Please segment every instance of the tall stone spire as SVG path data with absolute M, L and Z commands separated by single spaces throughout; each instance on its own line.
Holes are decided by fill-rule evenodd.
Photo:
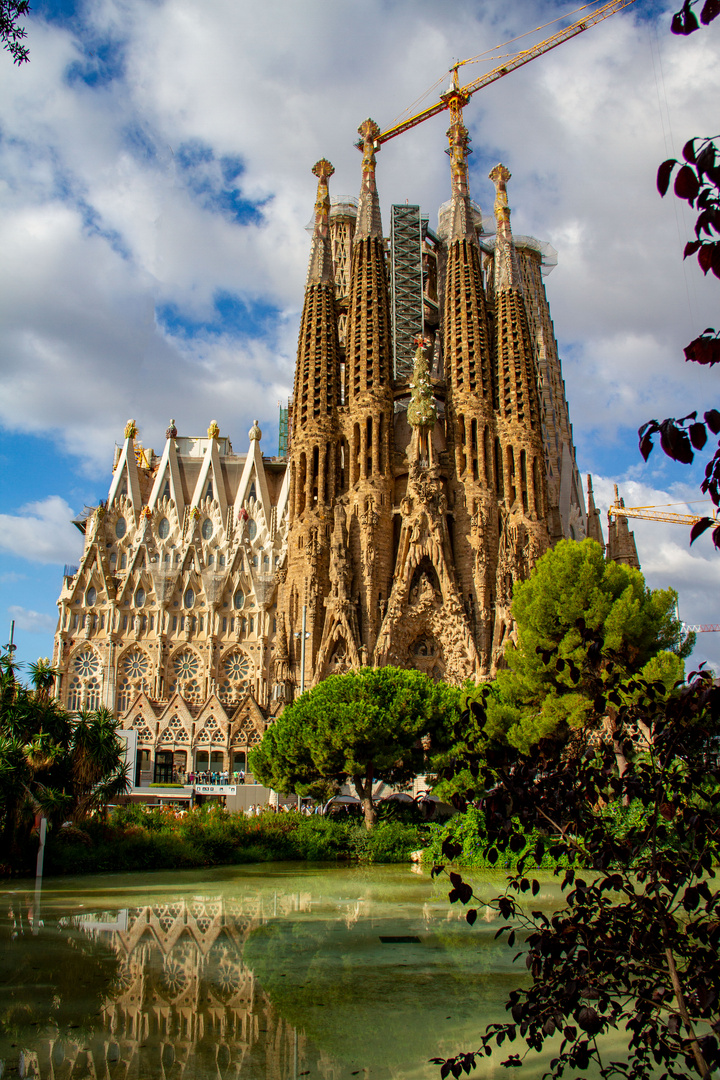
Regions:
M 586 534 L 588 538 L 594 540 L 603 546 L 603 549 L 605 545 L 600 518 L 600 512 L 596 507 L 593 490 L 591 474 L 587 474 L 587 517 Z
M 318 188 L 315 206 L 314 227 L 306 285 L 327 284 L 334 281 L 333 263 L 330 240 L 329 224 L 330 200 L 328 182 L 335 170 L 330 162 L 323 157 L 313 167 L 312 172 L 318 179 Z
M 444 362 L 447 384 L 447 427 L 448 449 L 455 458 L 451 494 L 454 511 L 458 585 L 480 655 L 484 658 L 490 657 L 495 580 L 494 575 L 497 547 L 497 509 L 493 452 L 496 443 L 495 420 L 492 398 L 492 362 L 485 295 L 473 212 L 469 196 L 467 161 L 470 140 L 458 106 L 447 133 L 451 166 L 451 205 L 446 233 L 447 253 L 443 317 Z M 487 677 L 489 669 L 482 670 L 482 677 Z
M 293 403 L 293 439 L 312 422 L 324 427 L 328 417 L 335 421 L 335 410 L 339 403 L 339 351 L 333 269 L 329 230 L 330 203 L 328 181 L 334 170 L 329 160 L 320 159 L 311 170 L 318 180 L 314 228 L 299 339 Z
M 498 664 L 513 625 L 511 610 L 513 581 L 525 578 L 549 545 L 544 452 L 539 402 L 538 379 L 532 336 L 530 332 L 521 279 L 511 231 L 507 189 L 510 172 L 500 164 L 489 173 L 496 188 L 495 211 L 497 227 L 494 270 L 495 328 L 494 392 L 496 408 L 497 439 L 495 457 L 501 524 L 498 553 L 495 627 L 493 635 L 493 665 Z
M 608 512 L 608 539 L 606 556 L 608 560 L 627 565 L 637 569 L 641 568 L 634 537 L 634 533 L 628 528 L 628 518 L 620 514 L 612 515 Z M 619 509 L 624 509 L 624 499 L 619 496 L 618 486 L 614 485 L 615 507 Z
M 471 152 L 469 132 L 460 118 L 452 123 L 446 134 L 449 141 L 448 153 L 451 163 L 451 206 L 448 243 L 459 239 L 467 239 L 477 247 L 476 227 L 473 210 L 470 203 L 467 158 Z
M 292 434 L 289 456 L 290 485 L 289 512 L 292 534 L 288 547 L 286 576 L 281 588 L 281 607 L 287 612 L 290 643 L 294 643 L 301 622 L 303 606 L 307 607 L 307 629 L 309 636 L 305 651 L 305 681 L 312 678 L 324 617 L 324 600 L 330 590 L 328 546 L 323 542 L 327 523 L 332 520 L 333 507 L 340 485 L 342 452 L 338 410 L 340 406 L 340 355 L 329 223 L 330 203 L 328 181 L 334 170 L 329 161 L 321 158 L 311 170 L 318 179 L 314 227 L 298 346 L 292 413 Z M 290 667 L 295 685 L 300 685 L 299 650 L 292 649 L 290 657 Z
M 494 209 L 497 232 L 495 255 L 495 289 L 513 289 L 522 290 L 522 283 L 510 225 L 510 209 L 508 204 L 507 181 L 512 178 L 509 171 L 503 164 L 497 164 L 489 174 L 489 179 L 494 183 L 496 190 Z
M 356 146 L 363 151 L 361 188 L 358 204 L 355 235 L 355 239 L 373 237 L 382 239 L 382 228 L 379 201 L 375 177 L 376 165 L 376 141 L 381 128 L 369 117 L 358 127 L 358 133 L 361 137 Z
M 353 242 L 346 340 L 346 386 L 343 416 L 343 488 L 347 493 L 347 531 L 357 609 L 357 623 L 362 641 L 358 646 L 360 655 L 371 659 L 377 636 L 380 600 L 387 601 L 392 573 L 393 437 L 394 404 L 392 380 L 392 339 L 385 248 L 375 176 L 375 144 L 380 128 L 371 120 L 365 120 L 359 129 L 363 154 L 361 187 Z M 348 643 L 347 656 L 354 648 Z

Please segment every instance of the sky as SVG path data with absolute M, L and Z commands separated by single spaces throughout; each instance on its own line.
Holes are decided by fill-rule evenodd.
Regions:
M 63 565 L 77 563 L 82 541 L 71 517 L 108 495 L 114 445 L 133 416 L 144 445 L 161 451 L 170 417 L 183 435 L 202 435 L 213 418 L 243 453 L 250 425 L 259 418 L 264 453 L 277 453 L 278 404 L 291 390 L 316 182 L 310 168 L 323 155 L 335 164 L 331 195 L 357 194 L 361 178 L 356 128 L 369 115 L 385 129 L 435 83 L 443 90 L 451 63 L 488 52 L 482 60 L 459 68 L 465 83 L 500 63 L 497 57 L 553 34 L 573 5 L 552 0 L 301 0 L 34 0 L 27 25 L 31 62 L 20 67 L 0 52 L 0 645 L 14 620 L 17 657 L 26 662 L 51 653 Z M 474 151 L 470 161 L 471 194 L 490 218 L 494 192 L 487 173 L 500 161 L 509 167 L 513 231 L 550 242 L 560 255 L 546 286 L 560 349 L 580 472 L 593 474 L 596 502 L 605 513 L 617 483 L 627 506 L 670 504 L 678 511 L 705 513 L 699 490 L 706 454 L 690 467 L 676 465 L 655 449 L 646 466 L 637 450 L 637 429 L 644 421 L 718 406 L 709 389 L 713 374 L 683 362 L 682 347 L 707 326 L 716 326 L 720 284 L 681 256 L 695 219 L 684 204 L 655 190 L 656 167 L 696 135 L 716 135 L 720 79 L 720 21 L 686 39 L 669 34 L 671 4 L 640 1 L 476 94 L 464 112 Z M 720 623 L 720 560 L 707 533 L 690 550 L 685 527 L 639 521 L 632 525 L 648 585 L 678 589 L 681 617 L 689 622 Z M 420 203 L 433 225 L 450 189 L 444 113 L 383 146 L 377 174 L 386 230 L 393 202 Z M 692 660 L 720 666 L 720 632 L 700 635 Z M 490 49 L 536 29 L 508 49 Z

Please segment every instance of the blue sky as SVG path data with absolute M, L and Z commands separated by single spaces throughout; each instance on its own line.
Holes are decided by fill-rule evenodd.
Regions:
M 242 451 L 252 420 L 259 417 L 266 454 L 277 447 L 277 405 L 290 391 L 315 187 L 311 166 L 322 155 L 334 161 L 333 194 L 357 194 L 360 158 L 353 145 L 358 124 L 369 114 L 384 127 L 447 71 L 450 63 L 540 26 L 573 7 L 548 0 L 503 5 L 477 0 L 302 0 L 272 0 L 260 6 L 226 0 L 35 0 L 28 24 L 31 63 L 19 69 L 0 53 L 0 632 L 4 644 L 14 617 L 20 659 L 49 654 L 63 564 L 77 559 L 80 538 L 70 518 L 108 493 L 114 445 L 132 415 L 146 445 L 160 448 L 170 416 L 183 434 L 202 434 L 212 418 Z M 597 501 L 606 507 L 618 482 L 629 506 L 696 499 L 699 471 L 676 466 L 656 451 L 646 467 L 638 456 L 636 430 L 643 421 L 707 406 L 711 375 L 682 364 L 682 346 L 707 325 L 717 325 L 718 287 L 679 257 L 693 221 L 677 200 L 658 198 L 653 180 L 659 161 L 677 154 L 689 135 L 715 134 L 720 72 L 720 40 L 715 26 L 686 40 L 669 35 L 669 5 L 640 0 L 625 11 L 477 94 L 465 112 L 473 140 L 471 193 L 491 218 L 493 190 L 486 173 L 500 160 L 510 167 L 514 230 L 549 241 L 559 252 L 559 265 L 545 281 L 562 355 L 581 472 L 593 472 Z M 679 588 L 682 615 L 693 621 L 720 621 L 720 564 L 706 536 L 689 552 L 684 530 L 638 522 L 634 528 L 648 582 Z M 432 221 L 449 192 L 444 115 L 385 145 L 377 163 L 385 226 L 392 202 L 419 202 Z M 696 654 L 720 665 L 720 635 L 705 635 Z M 460 78 L 475 78 L 483 67 L 467 65 Z

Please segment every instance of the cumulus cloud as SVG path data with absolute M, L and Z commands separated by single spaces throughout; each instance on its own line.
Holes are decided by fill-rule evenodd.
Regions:
M 43 500 L 29 503 L 21 508 L 19 514 L 0 514 L 0 549 L 23 558 L 43 563 L 61 563 L 77 561 L 82 549 L 82 538 L 71 522 L 73 511 L 66 501 L 58 496 L 50 496 Z
M 649 588 L 674 588 L 678 594 L 680 618 L 688 624 L 720 625 L 720 559 L 715 551 L 709 534 L 705 534 L 690 548 L 689 543 L 689 526 L 657 521 L 630 518 L 627 523 L 634 535 L 643 573 Z M 697 491 L 685 484 L 677 484 L 665 490 L 636 480 L 620 478 L 619 490 L 627 507 L 651 507 L 679 514 L 710 514 L 712 507 L 696 503 Z M 690 666 L 704 660 L 720 671 L 720 632 L 700 632 Z M 603 531 L 607 540 L 607 511 L 614 501 L 614 486 L 618 479 L 595 476 L 593 485 L 596 504 L 603 514 Z
M 241 450 L 252 419 L 260 418 L 265 452 L 273 453 L 277 404 L 291 389 L 315 184 L 310 168 L 321 155 L 334 161 L 333 194 L 358 193 L 360 156 L 353 145 L 358 124 L 370 114 L 385 128 L 437 79 L 443 90 L 449 62 L 515 37 L 567 10 L 558 0 L 531 0 L 519 5 L 478 5 L 476 0 L 337 0 L 283 0 L 250 6 L 229 0 L 104 0 L 81 6 L 72 22 L 43 21 L 41 3 L 29 19 L 32 62 L 21 69 L 0 63 L 3 110 L 0 144 L 0 378 L 0 424 L 12 431 L 50 433 L 85 469 L 108 478 L 113 445 L 129 416 L 135 417 L 146 445 L 158 448 L 171 415 L 182 433 L 201 434 L 213 417 Z M 720 41 L 712 28 L 682 40 L 669 34 L 669 11 L 648 16 L 639 3 L 478 93 L 464 113 L 474 141 L 470 188 L 490 220 L 494 192 L 486 174 L 501 159 L 513 173 L 509 191 L 514 230 L 548 240 L 559 250 L 559 265 L 546 280 L 582 468 L 620 481 L 628 505 L 694 498 L 690 483 L 673 488 L 658 460 L 643 473 L 632 432 L 647 419 L 687 412 L 707 399 L 707 373 L 682 362 L 682 347 L 706 325 L 716 325 L 717 283 L 680 258 L 693 218 L 672 195 L 661 201 L 653 186 L 657 165 L 693 135 L 715 133 L 720 76 Z M 392 202 L 419 202 L 433 221 L 450 190 L 443 115 L 384 145 L 377 163 L 385 227 Z M 718 576 L 707 536 L 689 550 L 682 528 L 638 522 L 633 526 L 649 584 L 677 586 L 684 619 L 712 622 L 709 596 Z M 39 561 L 75 561 L 80 543 L 67 504 L 49 491 L 46 499 L 0 519 L 0 545 Z M 459 68 L 468 81 L 499 61 Z M 611 481 L 597 480 L 596 497 L 611 500 Z M 549 26 L 520 47 L 554 30 Z
M 15 622 L 17 630 L 33 633 L 52 633 L 55 629 L 58 617 L 13 605 L 8 607 L 8 614 Z
M 353 145 L 357 124 L 369 113 L 385 126 L 444 72 L 452 58 L 487 48 L 557 16 L 565 7 L 541 0 L 502 10 L 457 0 L 439 7 L 429 0 L 309 2 L 239 6 L 232 0 L 107 1 L 87 7 L 72 27 L 31 19 L 33 62 L 19 73 L 6 63 L 0 70 L 4 107 L 0 176 L 4 179 L 0 287 L 7 313 L 0 342 L 5 390 L 0 421 L 12 430 L 53 431 L 67 449 L 105 469 L 113 437 L 131 413 L 146 428 L 161 432 L 171 413 L 186 431 L 201 430 L 215 413 L 227 430 L 243 432 L 255 415 L 271 418 L 278 390 L 289 391 L 308 243 L 304 229 L 315 194 L 310 165 L 323 154 L 334 160 L 334 192 L 357 192 L 360 159 Z M 703 387 L 679 362 L 682 345 L 706 323 L 717 293 L 678 257 L 689 224 L 675 221 L 680 208 L 656 197 L 653 180 L 670 131 L 681 145 L 689 134 L 713 129 L 712 105 L 720 87 L 719 46 L 710 32 L 679 40 L 630 9 L 479 93 L 465 112 L 477 150 L 471 161 L 473 193 L 489 214 L 493 195 L 486 172 L 501 157 L 512 169 L 511 201 L 516 229 L 550 239 L 560 251 L 560 264 L 548 283 L 576 427 L 602 433 L 636 425 Z M 384 146 L 378 172 L 386 223 L 390 202 L 419 201 L 433 218 L 449 187 L 442 116 Z M 482 67 L 470 64 L 460 72 L 472 79 Z M 601 456 L 601 437 L 586 446 Z

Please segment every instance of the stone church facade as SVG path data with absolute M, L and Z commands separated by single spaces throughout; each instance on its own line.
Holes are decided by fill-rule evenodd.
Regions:
M 487 231 L 468 190 L 468 133 L 459 119 L 448 129 L 451 199 L 440 209 L 437 233 L 414 206 L 393 207 L 390 241 L 384 236 L 376 180 L 376 124 L 361 125 L 362 177 L 359 199 L 330 199 L 331 164 L 323 159 L 313 168 L 318 185 L 286 454 L 264 456 L 257 422 L 251 427 L 247 452 L 237 453 L 213 421 L 202 439 L 180 436 L 171 420 L 161 454 L 142 446 L 132 420 L 116 456 L 107 500 L 78 523 L 86 535 L 80 566 L 65 568 L 53 662 L 61 674 L 59 695 L 69 710 L 106 705 L 137 731 L 143 773 L 244 768 L 247 750 L 260 739 L 268 719 L 301 690 L 328 675 L 366 664 L 414 667 L 451 682 L 492 677 L 513 630 L 510 606 L 513 581 L 525 578 L 540 555 L 561 538 L 586 536 L 586 516 L 557 348 L 543 282 L 548 246 L 511 233 L 507 169 L 498 165 L 490 175 L 496 189 L 494 231 Z

